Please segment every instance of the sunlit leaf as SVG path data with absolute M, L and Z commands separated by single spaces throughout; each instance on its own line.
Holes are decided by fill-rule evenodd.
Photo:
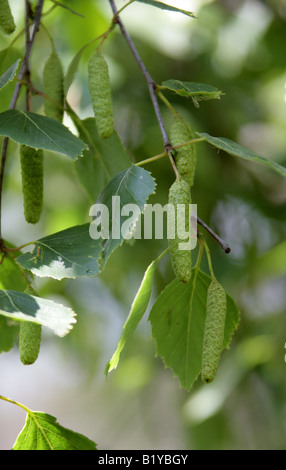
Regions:
M 172 91 L 181 96 L 186 97 L 190 97 L 196 101 L 216 99 L 220 99 L 222 92 L 216 88 L 210 85 L 202 83 L 193 82 L 189 82 L 171 79 L 166 81 L 162 82 L 162 86 L 159 88 L 166 89 Z
M 0 78 L 0 89 L 4 88 L 10 81 L 12 81 L 15 76 L 17 72 L 18 67 L 20 62 L 20 59 L 18 59 L 15 63 L 6 70 Z
M 0 290 L 0 315 L 2 315 L 13 320 L 23 320 L 38 323 L 49 328 L 57 335 L 62 337 L 69 332 L 75 322 L 75 314 L 72 309 L 69 308 L 55 302 L 21 292 L 10 290 Z
M 60 425 L 55 417 L 49 414 L 41 412 L 35 412 L 29 411 L 27 415 L 25 426 L 19 435 L 13 447 L 13 450 L 65 450 L 96 450 L 96 444 L 88 438 L 83 435 L 66 428 Z
M 154 278 L 155 273 L 159 258 L 151 263 L 148 267 L 145 273 L 142 281 L 132 304 L 131 309 L 128 316 L 126 321 L 123 326 L 123 330 L 119 341 L 116 349 L 111 359 L 106 366 L 105 373 L 106 374 L 117 367 L 122 351 L 126 343 L 131 336 L 134 332 L 147 309 L 151 296 Z
M 181 13 L 190 17 L 194 17 L 194 14 L 191 12 L 168 5 L 164 3 L 153 0 L 135 0 L 141 3 L 143 3 L 165 10 L 173 12 L 177 12 Z

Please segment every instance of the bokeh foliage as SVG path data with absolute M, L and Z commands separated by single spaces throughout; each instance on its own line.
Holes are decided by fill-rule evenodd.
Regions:
M 286 298 L 286 184 L 284 179 L 267 168 L 241 161 L 200 142 L 198 146 L 198 166 L 192 198 L 198 205 L 198 215 L 222 236 L 233 249 L 227 256 L 207 234 L 216 275 L 237 302 L 241 313 L 241 322 L 230 348 L 224 355 L 216 382 L 207 386 L 198 381 L 191 393 L 181 390 L 169 370 L 162 371 L 162 361 L 154 358 L 154 346 L 147 326 L 140 327 L 124 351 L 119 367 L 104 384 L 104 365 L 114 349 L 134 296 L 147 267 L 166 247 L 166 241 L 138 240 L 133 244 L 127 243 L 112 255 L 103 274 L 93 280 L 38 281 L 38 291 L 46 296 L 59 295 L 78 313 L 77 324 L 69 336 L 61 340 L 58 347 L 83 369 L 90 384 L 96 379 L 108 393 L 102 393 L 102 415 L 108 414 L 109 401 L 113 399 L 118 412 L 113 444 L 115 449 L 119 433 L 126 449 L 129 442 L 127 421 L 136 425 L 129 413 L 124 420 L 119 411 L 123 394 L 127 393 L 147 416 L 144 428 L 147 446 L 153 437 L 154 448 L 159 448 L 166 434 L 175 448 L 205 449 L 284 449 L 286 434 L 285 418 L 286 366 L 285 362 Z M 225 93 L 220 100 L 201 102 L 199 109 L 186 99 L 166 93 L 171 102 L 192 123 L 194 130 L 232 139 L 286 166 L 285 100 L 286 66 L 286 6 L 283 0 L 225 0 L 209 2 L 196 2 L 196 20 L 153 9 L 146 5 L 133 4 L 122 16 L 151 75 L 159 83 L 172 78 L 209 83 Z M 19 161 L 15 148 L 11 146 L 8 160 L 4 199 L 4 236 L 15 244 L 89 221 L 88 212 L 92 202 L 75 175 L 73 163 L 55 155 L 45 159 L 45 211 L 38 228 L 26 227 L 22 213 Z M 162 140 L 144 80 L 119 31 L 115 30 L 106 41 L 103 50 L 110 67 L 116 127 L 134 162 L 162 152 Z M 84 20 L 59 7 L 44 20 L 66 68 L 79 49 L 108 28 L 111 15 L 107 0 L 69 0 L 67 4 L 84 15 Z M 68 96 L 70 103 L 84 119 L 92 114 L 87 82 L 87 60 L 93 48 L 92 44 L 84 53 Z M 169 159 L 162 159 L 145 167 L 157 180 L 157 192 L 148 202 L 167 202 L 168 189 L 174 178 Z M 50 52 L 47 34 L 42 30 L 32 57 L 32 67 L 35 71 L 34 85 L 40 89 L 44 59 Z M 155 277 L 155 294 L 159 293 L 174 277 L 168 257 L 160 265 Z M 3 71 L 18 58 L 17 49 L 22 47 L 22 37 L 16 41 L 13 52 L 5 56 L 6 38 L 0 37 Z M 156 410 L 156 401 L 161 400 L 158 390 L 173 398 Z M 33 101 L 34 112 L 41 112 L 43 100 L 36 96 Z M 162 103 L 161 108 L 168 129 L 171 122 L 170 113 Z M 0 110 L 6 109 L 10 98 L 1 98 Z M 182 2 L 182 8 L 194 10 L 193 2 Z M 19 1 L 10 5 L 21 16 Z M 166 390 L 160 389 L 160 380 L 164 380 Z M 144 447 L 144 439 L 133 446 Z M 157 423 L 155 431 L 150 429 L 153 421 Z M 147 414 L 150 408 L 154 414 L 152 418 Z M 163 426 L 169 426 L 171 431 L 166 432 Z

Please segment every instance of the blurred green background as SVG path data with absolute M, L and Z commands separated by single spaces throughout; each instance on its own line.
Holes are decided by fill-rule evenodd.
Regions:
M 125 349 L 118 367 L 105 379 L 104 368 L 115 348 L 133 299 L 148 264 L 166 248 L 166 241 L 139 240 L 133 244 L 125 244 L 112 255 L 103 274 L 94 279 L 56 281 L 37 278 L 36 285 L 41 295 L 73 307 L 77 313 L 77 324 L 67 337 L 60 339 L 44 330 L 40 356 L 34 366 L 25 367 L 20 363 L 17 348 L 0 356 L 1 393 L 30 407 L 56 416 L 62 425 L 84 434 L 97 442 L 100 449 L 285 449 L 286 435 L 286 366 L 285 362 L 286 322 L 286 180 L 269 169 L 233 158 L 201 142 L 198 146 L 198 163 L 192 201 L 198 205 L 198 215 L 228 242 L 232 250 L 227 256 L 206 232 L 216 275 L 237 303 L 241 313 L 241 321 L 228 352 L 224 353 L 216 381 L 207 386 L 198 381 L 190 392 L 180 389 L 178 381 L 156 356 L 147 313 Z M 197 19 L 135 3 L 123 12 L 122 18 L 154 80 L 159 83 L 170 78 L 208 83 L 224 92 L 220 101 L 201 102 L 198 109 L 189 101 L 171 94 L 165 94 L 172 103 L 193 125 L 194 130 L 229 138 L 286 167 L 286 0 L 211 1 L 197 0 L 179 0 L 166 3 L 195 12 Z M 72 163 L 58 155 L 47 155 L 45 162 L 45 209 L 40 223 L 36 227 L 26 225 L 23 215 L 18 148 L 11 144 L 5 179 L 3 226 L 4 237 L 17 245 L 89 220 L 89 208 L 92 203 L 79 183 Z M 112 85 L 116 127 L 133 160 L 140 161 L 163 151 L 162 140 L 143 77 L 119 31 L 115 30 L 104 43 L 103 52 L 108 62 Z M 65 3 L 86 17 L 82 18 L 59 7 L 42 20 L 53 38 L 66 70 L 70 62 L 79 49 L 108 28 L 111 16 L 108 0 L 70 0 Z M 94 46 L 86 49 L 68 95 L 69 102 L 82 118 L 92 115 L 87 79 L 87 60 Z M 0 401 L 0 449 L 10 449 L 24 423 L 24 411 Z M 166 203 L 173 172 L 167 158 L 145 166 L 157 180 L 157 192 L 149 201 Z M 38 35 L 31 61 L 34 85 L 41 89 L 44 60 L 50 53 L 50 43 L 43 29 Z M 152 301 L 173 277 L 168 255 L 160 263 L 156 276 Z M 23 37 L 19 37 L 5 62 L 0 51 L 1 67 L 22 55 Z M 11 0 L 11 7 L 18 25 L 14 38 L 23 26 L 23 2 Z M 0 94 L 0 111 L 8 109 L 10 94 Z M 43 112 L 43 100 L 35 96 L 33 103 L 34 112 Z M 170 112 L 160 104 L 167 130 L 171 122 Z M 4 50 L 12 39 L 0 35 L 0 49 Z M 45 11 L 53 4 L 46 0 Z M 118 9 L 125 2 L 117 0 Z M 73 127 L 66 116 L 66 125 Z M 203 268 L 208 269 L 204 258 Z

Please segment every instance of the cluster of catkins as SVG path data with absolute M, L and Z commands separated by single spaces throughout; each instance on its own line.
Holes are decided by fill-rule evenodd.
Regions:
M 180 224 L 185 224 L 182 228 L 187 235 L 190 232 L 191 216 L 189 208 L 192 200 L 191 195 L 191 189 L 194 182 L 195 170 L 197 158 L 196 150 L 194 144 L 189 144 L 178 147 L 174 155 L 175 164 L 179 174 L 169 190 L 169 223 L 176 223 L 175 238 L 170 238 L 168 242 L 173 268 L 176 276 L 182 283 L 187 283 L 191 280 L 192 268 L 191 250 L 187 249 L 183 250 L 179 249 L 180 244 L 185 241 L 180 239 L 179 235 L 179 230 Z M 223 348 L 224 338 L 225 320 L 227 305 L 227 299 L 225 291 L 217 280 L 214 277 L 208 288 L 206 307 L 206 314 L 202 354 L 202 379 L 209 384 L 215 377 Z M 178 114 L 176 114 L 174 120 L 170 133 L 171 142 L 173 147 L 179 146 L 194 139 L 194 135 L 188 123 Z M 183 219 L 179 214 L 178 208 L 181 204 L 185 205 L 185 213 Z

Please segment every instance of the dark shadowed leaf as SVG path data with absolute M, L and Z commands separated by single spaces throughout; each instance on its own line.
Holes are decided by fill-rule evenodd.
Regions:
M 237 157 L 254 162 L 262 163 L 267 166 L 281 175 L 285 177 L 286 175 L 286 168 L 280 165 L 274 161 L 268 159 L 250 150 L 231 140 L 227 138 L 218 137 L 214 137 L 206 133 L 202 133 L 196 132 L 197 135 L 204 138 L 206 141 L 215 147 L 220 149 L 233 156 Z
M 81 155 L 83 150 L 88 147 L 81 140 L 71 133 L 67 127 L 55 120 L 39 114 L 16 110 L 8 110 L 0 114 L 0 135 L 7 136 L 19 144 L 23 144 L 35 148 L 39 148 L 59 153 L 65 155 L 70 158 L 74 159 Z
M 80 137 L 88 145 L 89 149 L 83 152 L 83 158 L 78 159 L 75 163 L 76 172 L 80 181 L 94 203 L 100 192 L 114 176 L 123 170 L 129 168 L 132 163 L 128 154 L 124 147 L 120 138 L 115 130 L 110 137 L 103 139 L 99 137 L 94 118 L 88 118 L 81 122 L 81 127 L 79 127 Z
M 78 225 L 35 241 L 35 246 L 32 252 L 29 252 L 19 256 L 17 260 L 22 267 L 29 270 L 34 274 L 40 277 L 50 277 L 60 280 L 64 278 L 71 278 L 95 276 L 100 272 L 100 259 L 102 248 L 101 244 L 103 240 L 93 240 L 89 233 L 90 224 Z

